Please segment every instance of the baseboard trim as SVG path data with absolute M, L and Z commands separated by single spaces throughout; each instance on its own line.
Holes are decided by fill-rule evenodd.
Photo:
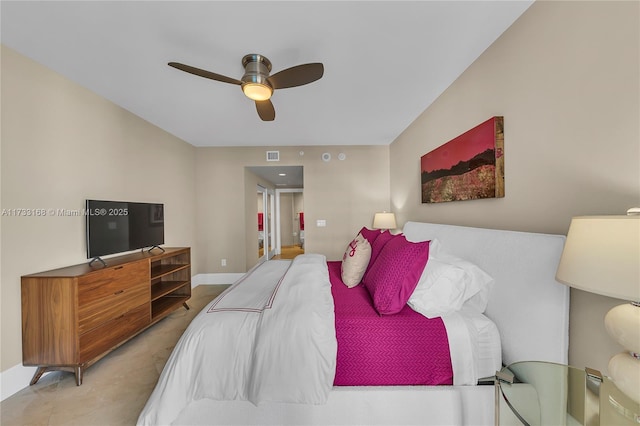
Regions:
M 4 400 L 28 386 L 37 368 L 38 367 L 24 367 L 22 364 L 18 364 L 0 373 L 0 390 L 1 400 Z
M 200 285 L 213 285 L 228 284 L 232 284 L 242 277 L 245 273 L 208 273 L 206 274 L 198 274 L 192 277 L 191 284 L 192 282 L 192 289 Z

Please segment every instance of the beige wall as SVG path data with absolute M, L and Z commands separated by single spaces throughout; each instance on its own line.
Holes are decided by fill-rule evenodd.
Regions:
M 1 176 L 1 208 L 83 209 L 86 198 L 158 202 L 165 203 L 165 240 L 167 245 L 195 246 L 195 148 L 55 73 L 3 46 L 2 51 L 1 145 L 2 151 Z M 1 219 L 1 305 L 2 371 L 21 363 L 21 312 L 20 275 L 86 262 L 84 217 L 15 217 L 3 215 Z
M 390 147 L 392 207 L 401 223 L 413 220 L 539 232 L 566 234 L 572 215 L 620 214 L 630 207 L 640 205 L 639 2 L 535 2 L 527 12 L 465 71 Z M 505 138 L 506 198 L 421 205 L 419 160 L 421 156 L 494 115 L 504 115 Z M 605 372 L 609 356 L 622 349 L 604 332 L 603 317 L 609 307 L 621 302 L 575 290 L 571 294 L 570 343 L 570 363 L 580 367 L 589 366 Z
M 198 262 L 201 272 L 244 272 L 258 260 L 250 257 L 255 245 L 253 237 L 245 236 L 245 229 L 254 224 L 256 179 L 249 181 L 251 174 L 244 169 L 249 166 L 268 166 L 274 164 L 265 161 L 266 150 L 279 150 L 281 160 L 278 165 L 304 166 L 305 247 L 307 251 L 324 254 L 330 259 L 339 260 L 347 243 L 362 226 L 371 224 L 374 212 L 389 209 L 389 146 L 314 146 L 310 147 L 240 147 L 228 148 L 214 147 L 197 149 L 197 200 Z M 320 155 L 324 152 L 331 152 L 333 159 L 329 162 L 323 162 Z M 328 222 L 325 228 L 316 227 L 316 219 L 324 219 Z M 347 154 L 344 161 L 336 160 L 339 152 Z M 228 260 L 226 268 L 220 265 L 223 258 Z M 244 206 L 254 206 L 252 211 Z M 251 244 L 251 250 L 246 249 Z

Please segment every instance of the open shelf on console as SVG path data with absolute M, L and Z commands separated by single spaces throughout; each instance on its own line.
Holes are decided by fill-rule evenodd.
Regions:
M 152 262 L 151 275 L 152 280 L 163 277 L 164 276 L 176 272 L 185 268 L 189 268 L 191 264 L 155 264 L 161 261 L 156 262 Z
M 182 288 L 185 284 L 191 284 L 187 281 L 162 281 L 155 283 L 152 287 L 151 300 L 153 301 L 173 292 L 178 289 Z
M 169 295 L 152 302 L 152 322 L 157 321 L 175 310 L 176 305 L 180 305 L 186 302 L 189 298 L 189 296 L 177 296 Z
M 178 306 L 186 303 L 191 295 L 191 284 L 190 251 L 188 248 L 180 252 L 174 252 L 169 255 L 160 257 L 151 262 L 151 280 L 152 322 L 159 320 L 174 310 Z

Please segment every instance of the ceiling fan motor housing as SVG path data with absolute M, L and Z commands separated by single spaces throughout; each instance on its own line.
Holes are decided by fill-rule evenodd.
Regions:
M 243 57 L 242 62 L 243 66 L 245 69 L 245 73 L 241 79 L 244 85 L 250 83 L 261 84 L 267 86 L 273 91 L 273 88 L 267 79 L 272 68 L 272 64 L 265 56 L 258 54 L 248 54 Z

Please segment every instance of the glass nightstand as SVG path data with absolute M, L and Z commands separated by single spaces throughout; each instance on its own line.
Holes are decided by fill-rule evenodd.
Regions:
M 529 361 L 514 363 L 497 372 L 495 381 L 496 397 L 495 401 L 496 405 L 495 416 L 497 426 L 562 426 L 619 426 L 640 425 L 640 405 L 619 390 L 609 378 L 603 376 L 597 371 L 589 369 L 584 370 L 569 366 L 546 362 Z

